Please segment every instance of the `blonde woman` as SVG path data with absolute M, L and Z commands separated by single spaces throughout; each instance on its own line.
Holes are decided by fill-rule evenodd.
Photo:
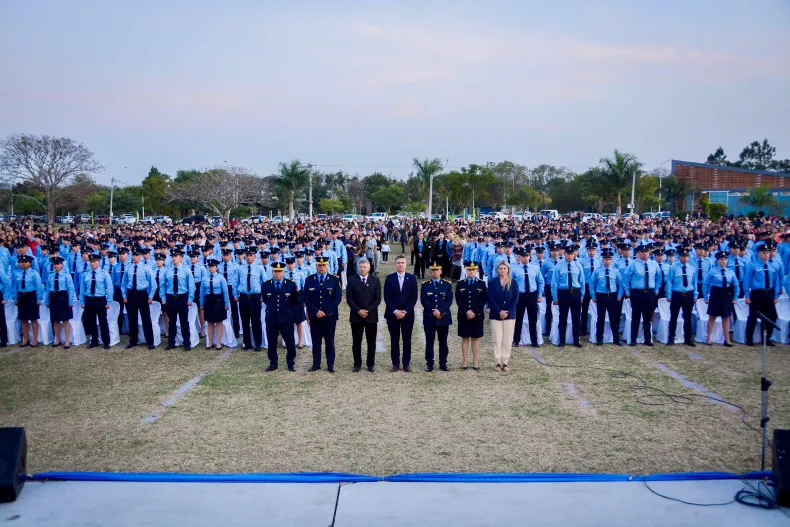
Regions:
M 508 372 L 508 365 L 515 326 L 515 322 L 519 293 L 518 285 L 511 281 L 510 268 L 506 261 L 501 261 L 496 268 L 497 275 L 488 281 L 488 297 L 494 352 L 497 371 Z

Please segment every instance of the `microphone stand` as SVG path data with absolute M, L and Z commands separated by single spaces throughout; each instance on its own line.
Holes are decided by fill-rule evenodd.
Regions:
M 767 342 L 772 331 L 779 328 L 774 322 L 762 313 L 758 311 L 757 316 L 761 324 L 761 334 L 763 345 L 762 361 L 761 384 L 761 416 L 760 425 L 762 429 L 761 466 L 761 471 L 765 471 L 765 461 L 767 438 L 767 424 L 770 419 L 767 414 L 768 410 L 768 391 L 772 383 L 767 378 Z

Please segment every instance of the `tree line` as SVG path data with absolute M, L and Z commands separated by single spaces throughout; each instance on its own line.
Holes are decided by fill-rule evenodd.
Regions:
M 392 213 L 403 211 L 415 214 L 426 212 L 430 194 L 434 212 L 460 213 L 482 207 L 501 210 L 504 206 L 522 210 L 557 209 L 561 211 L 626 212 L 634 182 L 634 212 L 663 208 L 682 210 L 694 188 L 686 180 L 675 180 L 664 165 L 647 171 L 635 155 L 617 150 L 581 173 L 545 163 L 532 168 L 510 161 L 490 162 L 458 168 L 445 167 L 440 158 L 413 159 L 413 170 L 404 180 L 377 171 L 364 176 L 343 171 L 322 171 L 318 167 L 295 160 L 280 163 L 276 173 L 261 176 L 245 168 L 226 164 L 198 169 L 184 169 L 171 176 L 152 166 L 140 185 L 121 184 L 113 188 L 98 184 L 91 176 L 104 170 L 86 146 L 70 139 L 45 136 L 13 135 L 0 142 L 0 172 L 13 181 L 2 197 L 6 211 L 11 198 L 18 214 L 47 214 L 52 222 L 57 214 L 84 212 L 109 214 L 111 195 L 113 213 L 138 212 L 144 207 L 147 215 L 166 214 L 177 217 L 195 213 L 205 213 L 230 218 L 259 213 L 289 215 L 308 212 L 310 202 L 314 213 L 351 213 L 364 214 L 377 211 Z M 769 170 L 790 170 L 789 162 L 774 160 L 776 149 L 766 141 L 754 142 L 744 149 L 736 166 Z M 725 165 L 726 157 L 720 147 L 707 161 Z

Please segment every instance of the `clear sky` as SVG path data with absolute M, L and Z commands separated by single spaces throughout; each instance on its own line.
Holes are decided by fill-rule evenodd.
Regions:
M 541 1 L 267 1 L 139 0 L 132 2 L 98 1 L 0 0 L 0 135 L 27 133 L 68 136 L 86 144 L 107 169 L 96 179 L 108 183 L 111 175 L 130 183 L 139 182 L 152 164 L 167 173 L 229 162 L 268 176 L 280 161 L 296 159 L 365 176 L 376 169 L 405 178 L 414 156 L 448 158 L 450 167 L 508 159 L 532 167 L 545 162 L 581 171 L 616 148 L 634 153 L 650 169 L 671 158 L 701 162 L 721 144 L 732 160 L 749 141 L 768 137 L 782 158 L 790 157 L 790 4 L 787 0 Z

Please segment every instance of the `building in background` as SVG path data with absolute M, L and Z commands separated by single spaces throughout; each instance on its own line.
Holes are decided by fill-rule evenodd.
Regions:
M 693 194 L 689 196 L 686 206 L 688 210 L 693 210 L 694 204 L 703 194 L 707 194 L 711 203 L 723 203 L 727 205 L 728 213 L 745 215 L 756 210 L 748 204 L 742 202 L 741 198 L 748 196 L 750 189 L 762 186 L 769 186 L 779 204 L 781 216 L 790 214 L 790 174 L 760 170 L 755 170 L 711 164 L 672 160 L 671 173 L 678 180 L 683 179 L 690 183 L 694 190 Z

